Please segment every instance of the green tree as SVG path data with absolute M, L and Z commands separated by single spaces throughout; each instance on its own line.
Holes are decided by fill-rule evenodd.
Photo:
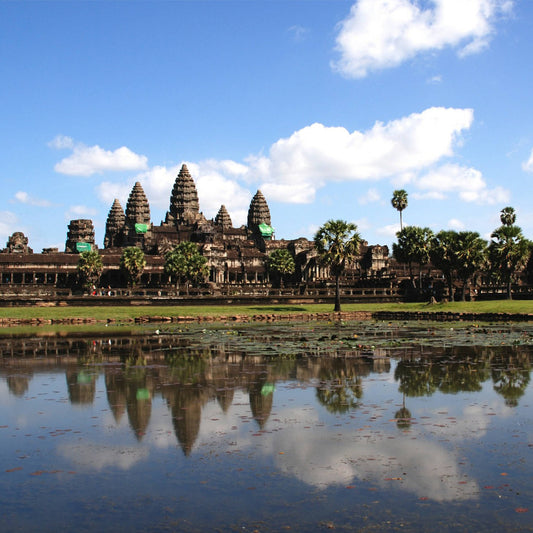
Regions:
M 129 247 L 124 249 L 120 261 L 120 267 L 127 277 L 129 285 L 134 286 L 140 279 L 146 265 L 146 260 L 144 252 L 139 247 Z
M 394 190 L 391 202 L 392 206 L 399 212 L 400 216 L 400 230 L 404 229 L 403 228 L 402 212 L 408 205 L 408 195 L 406 191 L 402 189 L 398 190 Z
M 516 220 L 516 214 L 514 208 L 509 206 L 504 208 L 503 208 L 500 213 L 500 218 L 502 225 L 509 226 L 514 225 L 514 224 Z
M 462 301 L 465 301 L 466 288 L 475 274 L 481 270 L 485 265 L 487 253 L 487 242 L 481 238 L 477 232 L 464 231 L 458 233 L 457 238 L 456 260 L 457 274 L 462 283 Z
M 347 222 L 343 220 L 329 220 L 324 225 L 319 228 L 314 237 L 314 244 L 320 260 L 329 267 L 332 274 L 335 278 L 335 304 L 334 311 L 341 311 L 339 279 L 347 264 L 354 261 L 359 252 L 359 248 L 362 240 L 355 224 Z
M 491 234 L 491 240 L 488 250 L 488 256 L 491 273 L 505 284 L 507 288 L 507 295 L 508 299 L 512 299 L 512 280 L 517 271 L 526 263 L 530 255 L 530 242 L 523 236 L 521 228 L 515 225 L 502 225 Z
M 209 272 L 206 258 L 200 252 L 197 245 L 192 242 L 182 242 L 171 250 L 165 254 L 165 262 L 164 269 L 166 273 L 176 280 L 176 286 L 178 289 L 180 281 L 185 281 L 187 296 L 189 293 L 189 283 L 196 284 L 204 280 L 208 276 Z
M 430 255 L 432 247 L 433 233 L 429 228 L 425 228 L 414 226 L 407 226 L 400 231 L 396 233 L 398 242 L 393 244 L 393 255 L 398 262 L 408 263 L 410 276 L 413 287 L 415 289 L 415 282 L 412 267 L 413 263 L 419 264 L 419 275 L 420 279 L 422 267 L 430 262 Z
M 270 272 L 279 277 L 280 285 L 283 286 L 284 277 L 291 275 L 295 272 L 295 262 L 291 253 L 286 249 L 276 249 L 267 257 L 267 267 Z
M 80 253 L 77 269 L 81 280 L 84 286 L 88 289 L 97 284 L 103 271 L 103 261 L 97 250 L 91 250 Z
M 450 301 L 454 301 L 454 295 L 453 284 L 456 273 L 457 263 L 457 255 L 458 233 L 452 230 L 442 230 L 433 237 L 431 244 L 430 255 L 432 264 L 442 272 L 446 280 L 448 291 Z

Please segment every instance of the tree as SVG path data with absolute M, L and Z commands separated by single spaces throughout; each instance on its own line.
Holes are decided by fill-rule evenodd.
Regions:
M 408 195 L 406 191 L 402 189 L 398 190 L 394 190 L 391 202 L 392 206 L 399 212 L 400 216 L 400 230 L 403 230 L 402 212 L 408 205 Z
M 414 289 L 415 283 L 412 268 L 412 263 L 418 263 L 419 267 L 419 277 L 421 277 L 421 272 L 422 266 L 430 262 L 430 254 L 432 246 L 433 232 L 429 228 L 425 228 L 414 226 L 407 226 L 400 231 L 396 233 L 398 239 L 398 243 L 393 243 L 393 255 L 398 262 L 408 263 L 411 281 Z
M 502 225 L 491 234 L 491 240 L 488 250 L 488 257 L 491 272 L 507 286 L 507 298 L 512 300 L 512 280 L 513 276 L 528 260 L 530 253 L 530 242 L 523 236 L 521 228 L 515 225 Z
M 430 255 L 432 264 L 442 272 L 446 280 L 448 288 L 448 293 L 450 301 L 454 301 L 453 281 L 456 274 L 457 262 L 457 253 L 458 232 L 451 230 L 448 231 L 444 230 L 434 236 L 431 243 Z
M 487 245 L 486 241 L 481 238 L 477 232 L 464 231 L 458 233 L 457 238 L 456 261 L 457 275 L 462 281 L 462 301 L 465 301 L 466 287 L 476 273 L 482 269 L 486 261 Z
M 339 279 L 347 264 L 354 261 L 359 251 L 359 248 L 362 240 L 355 224 L 347 222 L 343 220 L 329 220 L 324 225 L 319 228 L 314 237 L 314 244 L 320 260 L 329 267 L 331 272 L 335 278 L 335 304 L 334 311 L 341 311 Z
M 103 271 L 103 261 L 97 250 L 92 250 L 80 253 L 77 269 L 84 286 L 88 289 L 97 284 Z
M 500 218 L 502 225 L 509 226 L 513 225 L 515 223 L 516 219 L 516 215 L 515 211 L 513 207 L 506 207 L 501 210 L 500 214 Z
M 286 249 L 276 249 L 268 256 L 267 263 L 267 267 L 270 272 L 278 276 L 280 281 L 280 285 L 283 286 L 283 280 L 285 276 L 292 275 L 295 271 L 295 262 L 291 253 Z
M 196 244 L 192 242 L 182 242 L 171 250 L 165 254 L 165 263 L 164 268 L 166 273 L 170 275 L 176 280 L 176 286 L 178 289 L 180 281 L 185 280 L 187 296 L 189 292 L 189 283 L 195 284 L 203 280 L 208 276 L 209 272 L 206 258 L 202 256 Z
M 145 253 L 139 247 L 129 247 L 124 249 L 120 261 L 120 267 L 127 277 L 129 285 L 134 286 L 140 279 L 146 265 Z

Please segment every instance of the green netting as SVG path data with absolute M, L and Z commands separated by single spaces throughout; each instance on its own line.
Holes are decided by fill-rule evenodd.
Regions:
M 76 249 L 78 252 L 82 252 L 91 251 L 92 248 L 90 243 L 82 242 L 77 242 L 76 245 Z
M 150 393 L 148 389 L 144 388 L 139 388 L 136 392 L 136 399 L 139 400 L 146 400 L 150 399 Z
M 263 237 L 271 237 L 274 232 L 274 228 L 268 224 L 262 223 L 258 225 L 260 232 Z
M 148 230 L 148 225 L 144 223 L 136 223 L 135 225 L 135 229 L 136 233 L 141 234 L 143 234 L 147 232 Z

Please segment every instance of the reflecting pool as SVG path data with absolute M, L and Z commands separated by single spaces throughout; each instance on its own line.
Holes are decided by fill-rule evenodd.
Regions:
M 0 336 L 0 482 L 2 531 L 185 531 L 415 531 L 533 531 L 533 443 L 531 365 L 533 354 L 533 324 L 508 325 L 401 323 L 309 323 L 301 324 L 156 325 L 134 329 L 119 326 L 90 330 L 11 332 L 5 329 Z

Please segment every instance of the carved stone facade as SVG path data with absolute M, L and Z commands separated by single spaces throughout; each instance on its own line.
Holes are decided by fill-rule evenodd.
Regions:
M 96 249 L 95 240 L 95 234 L 92 220 L 88 219 L 78 219 L 76 220 L 71 220 L 68 226 L 67 238 L 65 248 L 65 252 L 72 253 L 78 253 L 82 251 L 87 251 Z
M 249 207 L 246 226 L 234 227 L 226 207 L 222 205 L 214 219 L 208 220 L 201 212 L 195 183 L 186 165 L 182 165 L 171 192 L 169 208 L 163 222 L 155 226 L 151 220 L 148 200 L 140 182 L 134 183 L 124 211 L 118 199 L 114 200 L 107 218 L 102 256 L 104 260 L 103 284 L 121 286 L 119 262 L 123 247 L 136 246 L 145 251 L 148 265 L 144 283 L 151 287 L 165 285 L 169 280 L 163 269 L 165 253 L 181 242 L 194 241 L 208 262 L 210 283 L 213 288 L 236 284 L 265 286 L 270 282 L 266 264 L 268 255 L 277 249 L 288 249 L 295 259 L 296 271 L 288 282 L 305 288 L 313 284 L 324 284 L 329 278 L 329 272 L 317 259 L 312 241 L 304 238 L 292 240 L 275 240 L 272 226 L 270 210 L 264 195 L 258 190 L 252 199 Z M 77 263 L 75 257 L 68 257 L 69 273 L 55 269 L 54 265 L 62 264 L 61 255 L 54 249 L 45 249 L 42 254 L 34 254 L 35 258 L 42 257 L 42 261 L 28 260 L 23 277 L 13 271 L 7 272 L 3 279 L 12 284 L 14 279 L 55 280 L 66 286 L 72 283 Z M 364 276 L 378 277 L 387 272 L 388 259 L 388 247 L 370 246 L 365 243 L 359 260 L 347 270 L 346 280 L 351 283 Z M 83 251 L 96 249 L 93 221 L 84 219 L 70 221 L 65 248 L 66 254 L 77 254 Z M 29 254 L 28 239 L 18 231 L 9 240 L 3 253 Z M 53 273 L 37 274 L 47 261 Z M 9 261 L 0 261 L 7 266 Z
M 29 253 L 33 253 L 33 251 L 28 245 L 28 238 L 21 232 L 14 232 L 9 238 L 5 249 L 1 251 L 4 253 L 19 253 L 24 254 Z

